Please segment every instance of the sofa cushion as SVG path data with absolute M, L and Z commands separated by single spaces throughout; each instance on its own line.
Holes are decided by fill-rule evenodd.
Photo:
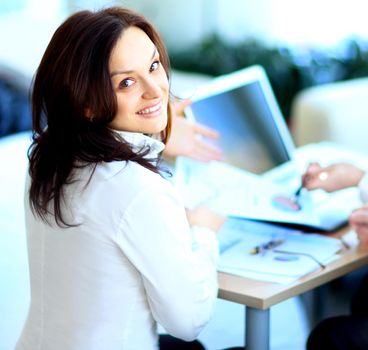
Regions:
M 292 103 L 291 116 L 291 127 L 294 140 L 297 146 L 301 146 L 310 143 L 324 141 L 332 141 L 362 151 L 366 150 L 368 153 L 368 139 L 367 135 L 368 125 L 368 78 L 360 78 L 317 86 L 307 89 L 298 94 Z
M 22 74 L 0 63 L 0 137 L 17 132 L 31 129 L 31 111 L 29 97 L 30 78 L 26 77 Z

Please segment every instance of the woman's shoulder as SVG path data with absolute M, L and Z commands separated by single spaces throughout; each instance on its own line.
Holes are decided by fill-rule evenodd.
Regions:
M 143 182 L 158 180 L 163 178 L 157 173 L 156 173 L 134 161 L 114 161 L 112 162 L 105 162 L 99 163 L 96 169 L 99 173 L 101 177 L 102 175 L 106 181 L 114 181 L 115 179 L 121 181 L 137 182 L 139 184 Z
M 124 161 L 113 161 L 115 162 L 101 163 L 97 166 L 94 174 L 93 175 L 94 181 L 98 182 L 100 187 L 101 186 L 105 187 L 107 191 L 112 191 L 116 194 L 123 194 L 125 199 L 129 193 L 129 196 L 134 196 L 140 193 L 144 190 L 151 189 L 156 192 L 169 192 L 174 191 L 172 184 L 160 175 L 160 174 L 146 168 L 138 163 L 131 161 L 128 162 Z
M 160 175 L 134 162 L 114 161 L 115 162 L 101 163 L 97 164 L 96 169 L 85 169 L 77 175 L 84 179 L 77 188 L 72 185 L 71 191 L 73 192 L 72 197 L 76 198 L 74 205 L 78 207 L 81 213 L 93 213 L 95 217 L 107 218 L 111 218 L 111 222 L 118 218 L 134 203 L 145 203 L 153 200 L 158 207 L 163 198 L 171 198 L 179 201 L 174 186 Z M 85 174 L 82 173 L 88 170 Z

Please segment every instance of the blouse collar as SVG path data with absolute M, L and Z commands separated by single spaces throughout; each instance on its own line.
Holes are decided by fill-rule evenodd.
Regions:
M 138 152 L 147 148 L 149 148 L 149 153 L 143 158 L 157 158 L 160 152 L 164 150 L 165 146 L 163 142 L 141 133 L 123 131 L 113 130 L 118 134 L 127 142 L 132 146 L 133 151 Z

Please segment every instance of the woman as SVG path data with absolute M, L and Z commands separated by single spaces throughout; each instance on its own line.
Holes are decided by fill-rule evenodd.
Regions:
M 32 98 L 33 124 L 33 143 L 29 151 L 29 176 L 25 202 L 31 284 L 31 303 L 27 320 L 17 346 L 17 350 L 159 349 L 156 323 L 160 323 L 172 336 L 189 341 L 194 340 L 210 318 L 217 293 L 216 263 L 218 248 L 214 233 L 224 221 L 202 207 L 186 213 L 175 190 L 159 173 L 159 158 L 170 132 L 169 84 L 169 61 L 163 44 L 155 29 L 141 16 L 123 8 L 109 8 L 97 12 L 81 11 L 71 16 L 57 29 L 46 50 L 35 77 Z M 160 340 L 162 350 L 168 340 L 172 349 L 202 348 L 197 342 L 186 343 L 173 338 Z

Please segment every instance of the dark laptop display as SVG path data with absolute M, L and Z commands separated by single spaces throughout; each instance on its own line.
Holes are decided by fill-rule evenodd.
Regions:
M 257 174 L 261 174 L 290 160 L 293 147 L 288 131 L 264 72 L 260 66 L 253 66 L 218 79 L 216 82 L 211 82 L 211 88 L 202 87 L 202 91 L 198 91 L 192 105 L 187 111 L 190 117 L 203 124 L 211 127 L 219 131 L 221 136 L 216 142 L 225 153 L 225 162 Z M 238 87 L 237 81 L 241 82 Z

